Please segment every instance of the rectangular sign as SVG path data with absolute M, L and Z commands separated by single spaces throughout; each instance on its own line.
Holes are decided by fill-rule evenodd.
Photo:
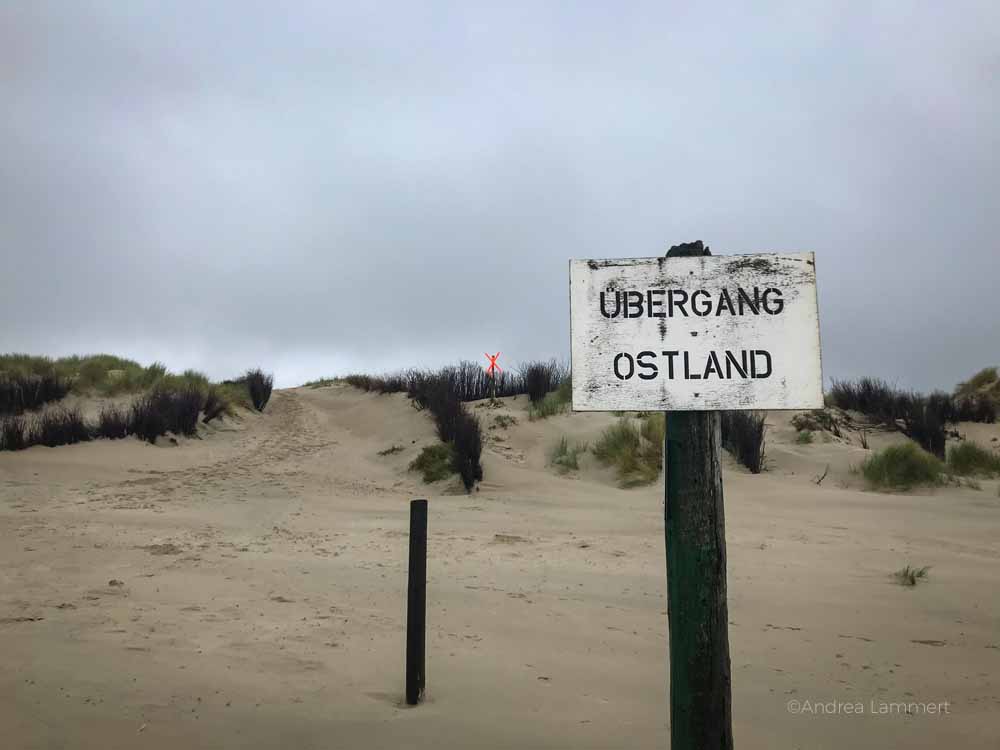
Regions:
M 814 253 L 800 253 L 570 261 L 572 399 L 574 411 L 648 410 L 767 410 L 819 408 L 823 407 L 822 377 Z

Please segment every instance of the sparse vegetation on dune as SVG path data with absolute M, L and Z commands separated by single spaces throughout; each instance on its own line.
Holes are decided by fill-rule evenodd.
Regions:
M 245 378 L 251 401 L 255 409 L 260 412 L 264 409 L 270 398 L 273 387 L 273 376 L 264 373 L 259 368 L 247 371 Z
M 532 403 L 529 408 L 529 419 L 534 420 L 548 418 L 563 413 L 569 409 L 572 399 L 572 383 L 571 378 L 567 376 L 560 383 L 558 387 L 536 402 Z
M 469 414 L 464 410 L 456 424 L 453 442 L 453 466 L 461 478 L 466 490 L 470 491 L 483 477 L 483 471 L 481 463 L 482 443 L 482 435 L 480 423 L 476 417 Z
M 130 435 L 129 410 L 125 406 L 111 404 L 103 407 L 100 412 L 97 425 L 94 432 L 95 438 L 116 439 L 122 439 Z
M 453 470 L 461 475 L 465 488 L 470 491 L 483 476 L 481 463 L 482 431 L 480 423 L 464 406 L 465 402 L 483 400 L 495 394 L 498 398 L 526 393 L 525 373 L 531 370 L 538 381 L 536 388 L 540 393 L 542 388 L 555 388 L 568 379 L 562 368 L 555 363 L 529 363 L 518 373 L 502 372 L 492 378 L 479 363 L 464 361 L 455 366 L 446 367 L 436 372 L 412 369 L 381 376 L 351 374 L 344 377 L 343 381 L 364 391 L 384 394 L 405 392 L 419 410 L 427 409 L 432 414 L 441 442 L 450 446 Z M 545 390 L 538 403 L 545 402 Z
M 410 396 L 418 407 L 429 410 L 434 419 L 439 439 L 450 447 L 453 470 L 459 474 L 467 491 L 471 491 L 477 481 L 481 481 L 483 475 L 481 463 L 482 439 L 481 426 L 477 418 L 470 414 L 454 390 L 456 382 L 446 371 L 436 375 L 425 374 L 408 380 L 407 386 Z
M 10 416 L 0 418 L 0 450 L 12 451 L 23 450 L 31 445 L 30 440 L 31 436 L 28 418 L 24 416 Z
M 412 396 L 427 379 L 446 380 L 450 391 L 462 402 L 477 401 L 489 398 L 494 395 L 499 398 L 528 394 L 537 396 L 530 399 L 534 402 L 543 398 L 545 394 L 555 390 L 569 378 L 569 370 L 553 361 L 547 362 L 531 362 L 524 364 L 516 371 L 504 370 L 492 378 L 479 363 L 466 361 L 435 371 L 412 369 L 384 375 L 350 374 L 340 379 L 361 390 L 383 394 L 405 392 Z M 304 384 L 311 387 L 332 384 L 336 380 L 328 378 Z M 530 372 L 533 390 L 529 393 L 526 379 Z
M 968 380 L 958 384 L 955 390 L 956 396 L 970 396 L 978 394 L 985 390 L 988 391 L 994 391 L 1000 396 L 1000 375 L 997 367 L 985 367 Z
M 326 377 L 304 383 L 301 387 L 306 387 L 314 389 L 331 386 L 338 382 L 338 378 Z
M 761 473 L 764 469 L 765 461 L 765 449 L 766 413 L 761 413 L 746 411 L 722 411 L 721 416 L 721 445 L 741 464 L 755 474 Z
M 452 445 L 444 443 L 438 443 L 423 448 L 418 456 L 409 465 L 409 470 L 421 472 L 423 481 L 427 483 L 435 482 L 446 478 L 455 472 L 454 465 Z
M 212 385 L 207 391 L 204 404 L 202 408 L 204 414 L 202 422 L 207 424 L 213 420 L 228 414 L 232 414 L 232 405 L 218 386 Z
M 588 447 L 586 443 L 571 444 L 564 435 L 556 444 L 550 453 L 549 460 L 551 465 L 560 473 L 565 473 L 569 471 L 579 469 L 579 455 L 587 451 Z
M 602 464 L 615 467 L 620 486 L 624 488 L 650 484 L 658 478 L 662 469 L 664 424 L 662 413 L 653 413 L 646 417 L 634 420 L 626 416 L 605 430 L 593 447 L 592 452 Z
M 964 384 L 960 385 L 954 396 L 937 390 L 927 396 L 898 389 L 879 379 L 866 377 L 855 381 L 834 381 L 829 394 L 830 401 L 839 408 L 858 411 L 889 426 L 900 429 L 927 451 L 941 459 L 945 457 L 946 424 L 964 421 L 994 423 L 997 417 L 997 400 L 990 394 Z M 988 368 L 968 382 L 989 383 L 992 369 Z
M 833 380 L 828 395 L 832 405 L 842 409 L 856 411 L 883 422 L 892 423 L 907 416 L 912 409 L 913 401 L 918 397 L 914 393 L 895 388 L 885 381 L 877 378 L 863 377 L 853 381 Z
M 867 457 L 861 465 L 860 472 L 874 489 L 904 490 L 919 486 L 936 486 L 942 484 L 945 465 L 936 457 L 911 442 L 907 442 L 890 446 Z
M 144 367 L 133 361 L 110 355 L 73 356 L 58 359 L 14 354 L 0 356 L 0 450 L 20 450 L 35 445 L 58 446 L 99 438 L 118 439 L 133 435 L 150 442 L 167 433 L 191 436 L 196 434 L 199 415 L 203 414 L 206 423 L 232 412 L 236 405 L 263 410 L 271 393 L 273 378 L 259 370 L 252 370 L 238 380 L 212 384 L 206 375 L 192 369 L 173 375 L 159 362 Z M 38 409 L 71 393 L 83 396 L 106 396 L 133 392 L 139 394 L 131 406 L 105 405 L 94 424 L 87 424 L 78 410 L 50 406 L 34 414 L 20 414 L 31 409 Z
M 0 415 L 15 415 L 38 408 L 49 402 L 60 400 L 70 392 L 70 383 L 68 379 L 59 377 L 51 373 L 40 374 L 16 372 L 12 373 L 0 372 Z
M 908 565 L 892 574 L 893 578 L 898 584 L 909 587 L 915 587 L 919 581 L 927 579 L 930 566 L 925 566 L 918 568 Z
M 947 462 L 948 470 L 955 474 L 966 476 L 974 475 L 991 476 L 1000 474 L 1000 455 L 971 441 L 964 441 L 954 446 L 948 451 Z
M 524 389 L 533 405 L 539 403 L 551 392 L 557 389 L 564 381 L 568 380 L 568 371 L 554 360 L 546 362 L 538 361 L 526 363 L 520 369 L 520 376 L 523 382 Z
M 156 438 L 169 432 L 178 435 L 194 436 L 197 432 L 197 422 L 204 400 L 201 392 L 194 388 L 176 391 L 164 389 L 157 389 L 139 399 L 132 405 L 129 417 L 129 433 L 149 442 L 155 442 Z
M 32 439 L 33 444 L 53 447 L 84 442 L 92 439 L 92 432 L 84 421 L 80 411 L 75 409 L 58 408 L 45 411 L 35 418 Z

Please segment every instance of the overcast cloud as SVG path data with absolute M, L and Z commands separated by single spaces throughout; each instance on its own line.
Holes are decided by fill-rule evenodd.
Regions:
M 0 349 L 57 355 L 102 350 L 226 377 L 254 364 L 273 370 L 284 387 L 319 375 L 449 362 L 501 349 L 501 364 L 539 357 L 568 358 L 568 258 L 656 256 L 676 242 L 703 239 L 718 253 L 813 250 L 817 253 L 825 376 L 880 375 L 920 389 L 952 384 L 1000 358 L 1000 252 L 1000 4 L 936 3 L 761 3 L 603 3 L 74 2 L 32 1 L 0 6 L 0 320 Z

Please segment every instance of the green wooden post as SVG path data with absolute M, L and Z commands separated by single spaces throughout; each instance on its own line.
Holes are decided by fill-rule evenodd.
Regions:
M 721 450 L 720 419 L 718 412 L 671 412 L 665 414 L 665 534 L 667 569 L 670 681 L 671 750 L 731 750 L 733 746 L 731 710 L 731 674 L 728 635 L 725 532 L 720 458 Z M 700 242 L 672 247 L 667 257 L 706 255 L 710 252 Z

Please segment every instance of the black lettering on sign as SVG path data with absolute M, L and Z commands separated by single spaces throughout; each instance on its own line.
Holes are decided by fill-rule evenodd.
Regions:
M 689 317 L 689 313 L 701 317 L 713 315 L 720 317 L 725 312 L 732 316 L 759 315 L 762 307 L 767 314 L 774 315 L 780 314 L 784 309 L 783 293 L 779 288 L 769 287 L 762 294 L 759 287 L 754 287 L 752 297 L 746 289 L 739 287 L 732 291 L 723 287 L 717 293 L 702 289 L 698 289 L 689 294 L 685 289 L 656 289 L 615 291 L 610 285 L 606 291 L 599 292 L 600 310 L 603 317 L 611 319 L 619 317 L 630 319 L 646 317 L 651 318 L 672 318 L 676 315 Z M 614 293 L 613 309 L 611 298 Z
M 744 303 L 748 306 L 754 315 L 759 315 L 759 307 L 760 303 L 759 294 L 759 289 L 754 286 L 754 298 L 752 301 L 743 288 L 738 288 L 738 301 L 739 315 L 744 315 Z
M 600 306 L 602 315 L 607 318 L 613 318 L 617 317 L 620 311 L 621 304 L 620 299 L 619 292 L 615 291 L 615 308 L 614 313 L 609 314 L 605 306 L 605 298 L 606 294 L 603 290 L 600 294 Z
M 693 314 L 700 316 L 705 316 L 710 314 L 712 309 L 711 295 L 704 289 L 700 289 L 691 294 L 691 303 Z M 699 305 L 698 300 L 699 296 L 704 297 L 703 304 Z
M 726 307 L 731 315 L 735 315 L 736 313 L 731 299 L 728 290 L 722 289 L 720 294 L 716 311 L 716 316 L 721 315 L 723 308 Z
M 751 354 L 751 377 L 759 379 L 766 378 L 770 376 L 772 372 L 772 364 L 771 355 L 766 350 L 754 350 Z M 757 358 L 760 354 L 764 359 L 764 363 L 766 367 L 766 372 L 762 372 L 757 365 Z
M 690 370 L 689 353 L 686 351 L 683 352 L 684 369 L 685 379 L 701 379 L 701 375 L 696 373 L 692 373 Z
M 651 357 L 655 359 L 656 355 L 653 351 L 646 350 L 639 353 L 636 358 L 636 361 L 640 368 L 646 369 L 651 371 L 651 373 L 646 373 L 640 372 L 638 375 L 639 378 L 645 380 L 650 380 L 656 378 L 658 373 L 658 368 L 653 362 L 644 362 L 643 357 L 647 358 Z
M 678 355 L 680 351 L 674 350 L 668 351 L 662 351 L 662 355 L 666 356 L 668 359 L 668 378 L 671 379 L 675 378 L 674 371 L 674 357 Z
M 781 291 L 775 288 L 769 288 L 763 293 L 762 300 L 763 306 L 766 312 L 772 315 L 778 314 L 782 312 L 784 304 Z M 776 296 L 773 302 L 773 307 L 769 297 L 773 292 Z
M 635 362 L 630 354 L 623 352 L 616 355 L 613 362 L 613 369 L 616 376 L 617 377 L 622 380 L 628 380 L 634 375 L 635 369 Z M 624 357 L 628 362 L 628 375 L 623 375 L 619 368 L 619 363 Z
M 663 318 L 667 315 L 663 312 L 653 312 L 662 306 L 662 300 L 658 299 L 654 300 L 653 295 L 665 296 L 665 290 L 659 289 L 651 289 L 647 291 L 647 312 L 649 317 Z
M 706 381 L 713 372 L 721 379 L 723 376 L 721 367 L 716 354 L 714 351 L 710 351 L 704 372 L 703 377 Z
M 636 318 L 643 316 L 643 293 L 636 291 L 627 291 L 625 294 L 625 318 Z
M 688 313 L 684 308 L 688 298 L 687 292 L 683 290 L 677 290 L 673 289 L 668 291 L 667 295 L 668 299 L 668 317 L 674 317 L 674 306 L 686 317 L 688 317 Z M 680 297 L 680 300 L 675 300 L 675 296 Z
M 738 364 L 732 351 L 726 350 L 726 378 L 733 378 L 732 372 L 734 368 L 741 378 L 747 378 L 748 363 L 746 350 L 740 350 L 741 360 Z

